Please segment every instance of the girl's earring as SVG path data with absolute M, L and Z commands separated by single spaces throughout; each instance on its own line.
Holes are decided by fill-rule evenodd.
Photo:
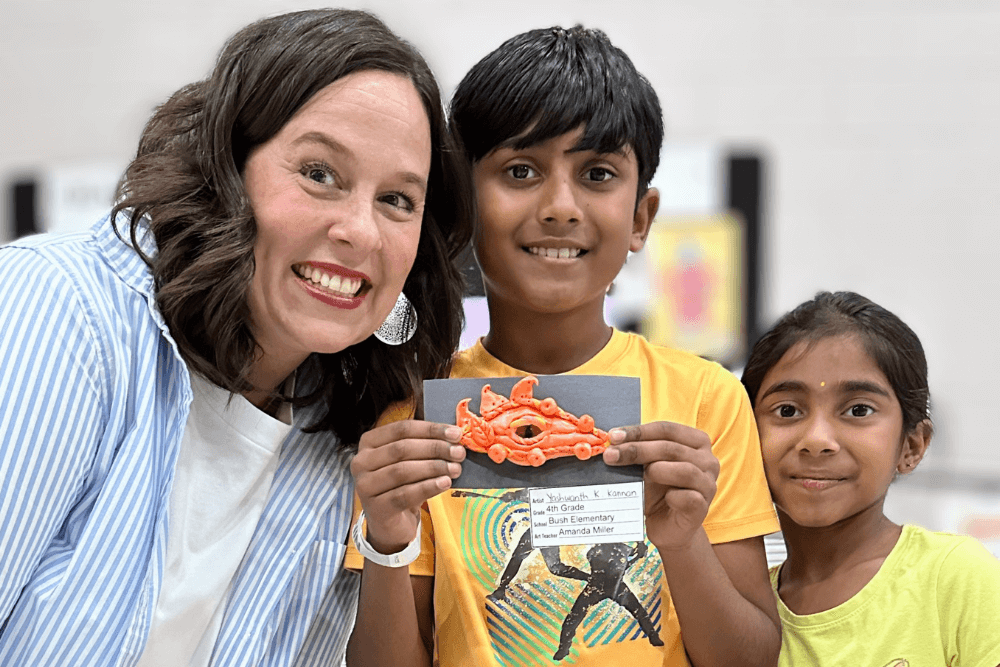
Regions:
M 381 326 L 374 333 L 375 338 L 388 345 L 400 345 L 409 341 L 414 336 L 417 326 L 417 314 L 414 306 L 401 291 L 395 305 Z

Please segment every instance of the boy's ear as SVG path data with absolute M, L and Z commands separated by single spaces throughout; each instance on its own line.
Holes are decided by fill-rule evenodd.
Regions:
M 896 470 L 901 474 L 908 474 L 915 469 L 924 456 L 930 443 L 933 430 L 930 420 L 925 419 L 917 424 L 904 438 Z
M 634 216 L 630 248 L 631 252 L 637 252 L 643 248 L 647 238 L 653 221 L 658 210 L 660 199 L 657 188 L 648 188 L 637 204 Z

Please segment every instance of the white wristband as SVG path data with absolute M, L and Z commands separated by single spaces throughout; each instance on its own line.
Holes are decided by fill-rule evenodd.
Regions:
M 386 567 L 397 568 L 407 566 L 416 560 L 419 556 L 421 548 L 421 524 L 419 518 L 414 539 L 401 551 L 393 554 L 383 554 L 375 550 L 366 540 L 364 536 L 363 524 L 365 520 L 365 514 L 362 509 L 352 531 L 352 538 L 357 551 L 366 559 L 376 564 Z

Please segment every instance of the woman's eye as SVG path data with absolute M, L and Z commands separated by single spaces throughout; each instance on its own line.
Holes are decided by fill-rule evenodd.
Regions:
M 401 193 L 389 193 L 381 197 L 381 201 L 395 208 L 411 212 L 415 209 L 415 205 L 412 199 Z
M 316 183 L 324 185 L 330 185 L 335 183 L 335 178 L 331 169 L 324 165 L 307 165 L 301 169 L 301 173 L 308 179 Z
M 858 404 L 850 407 L 850 414 L 854 417 L 864 417 L 869 416 L 874 413 L 874 409 L 870 406 L 862 404 Z
M 507 171 L 514 179 L 521 180 L 531 178 L 537 175 L 534 169 L 526 165 L 520 164 L 522 165 L 516 165 L 509 167 Z
M 606 182 L 614 178 L 614 174 L 606 168 L 597 167 L 589 169 L 586 173 L 587 179 L 593 182 Z
M 798 411 L 793 405 L 785 404 L 778 407 L 777 410 L 778 415 L 783 418 L 791 418 L 796 416 Z

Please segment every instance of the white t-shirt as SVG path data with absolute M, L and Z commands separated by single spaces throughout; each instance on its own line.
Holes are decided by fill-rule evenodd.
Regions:
M 146 646 L 136 667 L 208 666 L 222 620 L 231 581 L 246 551 L 266 503 L 278 461 L 281 444 L 292 426 L 265 414 L 240 395 L 230 396 L 228 391 L 192 374 L 193 400 L 181 444 L 169 504 L 167 550 L 163 579 Z

